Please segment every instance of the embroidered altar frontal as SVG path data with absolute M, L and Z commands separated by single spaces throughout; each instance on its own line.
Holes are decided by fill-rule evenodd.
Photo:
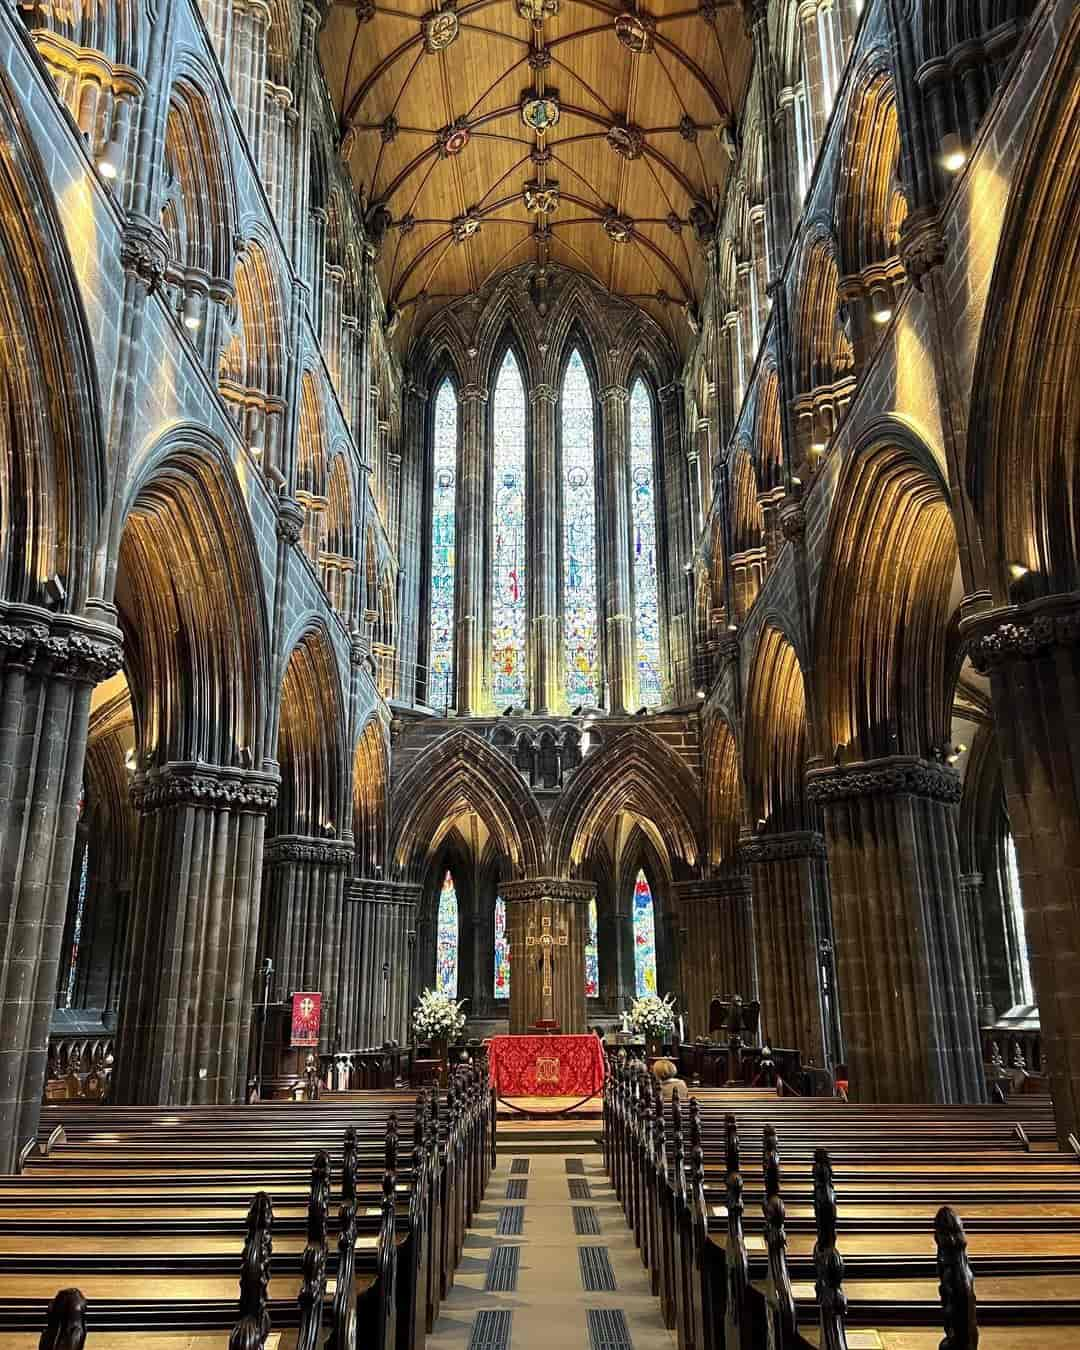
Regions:
M 604 1062 L 601 1043 L 595 1035 L 525 1035 L 494 1036 L 489 1042 L 488 1055 L 493 1085 L 499 1097 L 538 1096 L 561 1096 L 588 1097 L 601 1091 L 604 1079 Z

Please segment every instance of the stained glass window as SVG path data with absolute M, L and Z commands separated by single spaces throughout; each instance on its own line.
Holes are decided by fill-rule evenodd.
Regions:
M 635 883 L 633 907 L 635 982 L 637 996 L 657 993 L 657 985 L 654 905 L 650 887 L 643 870 L 639 870 Z
M 506 929 L 506 906 L 502 897 L 498 896 L 495 903 L 494 922 L 494 998 L 507 1000 L 510 996 L 510 949 Z
M 492 650 L 492 698 L 497 709 L 526 702 L 526 604 L 525 447 L 526 403 L 521 373 L 513 354 L 508 349 L 495 384 L 493 407 L 492 611 L 491 618 Z
M 586 367 L 578 349 L 573 350 L 563 380 L 561 400 L 562 441 L 564 634 L 565 646 L 565 691 L 569 707 L 597 703 L 598 661 L 596 547 L 596 501 L 593 396 Z
M 456 394 L 448 376 L 440 386 L 436 397 L 434 415 L 432 546 L 431 567 L 429 664 L 430 668 L 429 699 L 433 704 L 447 706 L 452 698 L 454 655 L 455 559 L 455 498 L 458 416 Z
M 594 998 L 599 996 L 598 962 L 597 907 L 595 898 L 591 898 L 588 905 L 588 931 L 585 949 L 585 994 L 587 998 Z
M 656 547 L 656 506 L 652 404 L 644 381 L 639 377 L 632 387 L 630 401 L 630 459 L 632 502 L 634 598 L 634 628 L 640 702 L 645 706 L 656 706 L 661 699 L 658 582 Z
M 448 870 L 444 877 L 440 894 L 437 919 L 435 989 L 453 998 L 457 998 L 458 972 L 458 905 L 455 885 L 451 874 Z

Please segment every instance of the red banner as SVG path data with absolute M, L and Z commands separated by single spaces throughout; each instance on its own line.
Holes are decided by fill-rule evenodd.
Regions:
M 563 1096 L 586 1097 L 601 1091 L 604 1079 L 604 1061 L 601 1043 L 594 1034 L 545 1036 L 535 1035 L 495 1036 L 489 1041 L 488 1052 L 490 1071 L 497 1095 L 504 1097 L 527 1096 Z
M 318 1047 L 321 1022 L 321 992 L 297 992 L 292 995 L 292 1020 L 290 1045 L 294 1048 Z

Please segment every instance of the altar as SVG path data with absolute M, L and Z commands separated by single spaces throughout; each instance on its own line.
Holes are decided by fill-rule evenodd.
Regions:
M 519 1034 L 494 1036 L 488 1043 L 488 1060 L 493 1087 L 498 1098 L 543 1096 L 587 1098 L 600 1092 L 603 1086 L 605 1067 L 601 1041 L 593 1034 L 540 1035 Z

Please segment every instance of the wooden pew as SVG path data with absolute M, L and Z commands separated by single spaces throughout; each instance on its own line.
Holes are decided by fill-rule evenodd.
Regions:
M 755 1094 L 716 1092 L 658 1122 L 653 1081 L 633 1068 L 610 1075 L 605 1094 L 605 1158 L 657 1291 L 665 1323 L 677 1330 L 681 1350 L 743 1346 L 761 1305 L 776 1332 L 795 1317 L 801 1330 L 816 1308 L 814 1250 L 823 1181 L 814 1175 L 815 1149 L 828 1142 L 831 1172 L 843 1198 L 838 1223 L 848 1256 L 849 1292 L 854 1323 L 884 1335 L 892 1325 L 914 1336 L 940 1327 L 931 1232 L 943 1198 L 967 1214 L 986 1293 L 983 1317 L 991 1333 L 1012 1323 L 1019 1335 L 1050 1322 L 1080 1326 L 1080 1165 L 1073 1153 L 1026 1151 L 1015 1125 L 1038 1132 L 1050 1129 L 1049 1103 L 1029 1098 L 1017 1122 L 1014 1102 L 1005 1113 L 989 1107 L 856 1107 L 824 1099 L 776 1099 Z M 779 1199 L 779 1154 L 776 1130 L 767 1133 L 760 1182 L 736 1166 L 738 1129 L 753 1135 L 778 1119 L 788 1165 L 785 1203 Z M 741 1252 L 745 1250 L 753 1296 L 746 1306 L 727 1292 L 742 1289 Z M 785 1289 L 777 1263 L 782 1253 L 792 1273 Z M 738 1128 L 725 1118 L 737 1110 Z
M 176 1110 L 141 1108 L 52 1108 L 42 1125 L 41 1148 L 19 1177 L 0 1179 L 0 1329 L 15 1331 L 41 1326 L 48 1297 L 64 1274 L 89 1297 L 95 1326 L 118 1332 L 227 1327 L 235 1321 L 236 1234 L 244 1228 L 243 1208 L 255 1189 L 274 1194 L 274 1267 L 267 1303 L 275 1327 L 298 1327 L 310 1341 L 315 1310 L 338 1287 L 342 1222 L 352 1229 L 345 1277 L 358 1291 L 360 1323 L 378 1327 L 388 1349 L 417 1350 L 463 1248 L 464 1228 L 483 1192 L 490 1168 L 488 1085 L 482 1072 L 456 1073 L 446 1097 L 414 1100 L 400 1093 L 375 1093 L 346 1101 Z M 320 1253 L 316 1194 L 328 1187 L 328 1157 L 341 1148 L 343 1205 L 338 1217 L 338 1254 Z M 370 1318 L 363 1311 L 380 1287 L 394 1290 L 393 1306 Z M 398 1123 L 413 1145 L 398 1167 Z M 392 1260 L 392 1278 L 383 1281 L 379 1270 Z M 313 1145 L 322 1183 L 310 1169 Z

